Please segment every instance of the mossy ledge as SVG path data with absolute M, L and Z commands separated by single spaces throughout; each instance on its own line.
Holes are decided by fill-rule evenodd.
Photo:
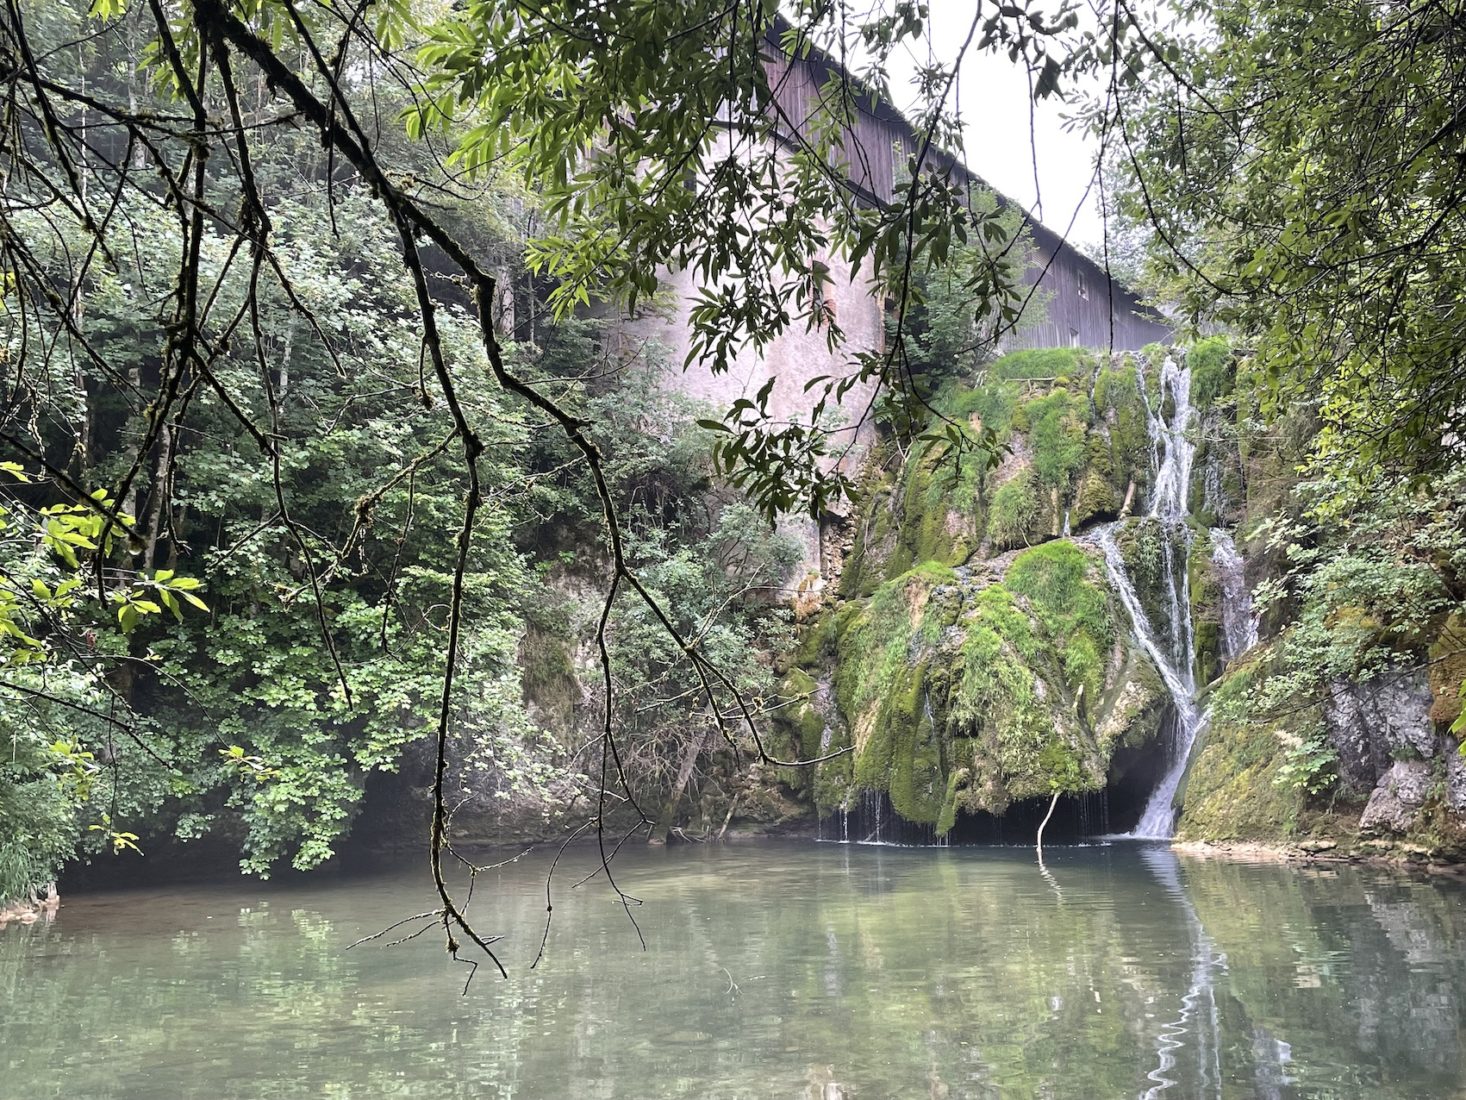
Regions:
M 949 833 L 961 812 L 1003 813 L 1013 801 L 1104 789 L 1112 756 L 1118 745 L 1142 746 L 1158 737 L 1166 699 L 1154 670 L 1132 647 L 1096 550 L 1063 538 L 970 567 L 928 561 L 882 583 L 866 598 L 848 601 L 811 624 L 785 687 L 814 696 L 822 668 L 830 676 L 832 714 L 791 707 L 783 726 L 806 751 L 849 747 L 851 753 L 818 766 L 803 786 L 821 814 L 852 805 L 861 791 L 884 791 L 896 813 L 909 822 Z

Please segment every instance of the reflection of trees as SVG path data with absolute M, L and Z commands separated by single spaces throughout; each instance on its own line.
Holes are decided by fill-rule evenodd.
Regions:
M 1285 1069 L 1302 1093 L 1327 1096 L 1418 1097 L 1430 1086 L 1453 1089 L 1461 1071 L 1461 992 L 1466 973 L 1457 945 L 1462 932 L 1459 888 L 1360 868 L 1319 869 L 1247 865 L 1199 859 L 1185 865 L 1189 893 L 1205 928 L 1229 956 L 1230 1027 L 1255 1034 L 1252 1053 L 1264 1062 L 1282 1047 L 1292 1059 Z M 1281 1071 L 1262 1064 L 1228 1067 L 1234 1076 L 1267 1081 Z M 1250 1051 L 1234 1045 L 1228 1056 L 1245 1058 Z
M 408 912 L 422 884 L 384 881 L 273 891 L 262 900 L 231 889 L 66 906 L 57 924 L 12 929 L 0 939 L 0 1061 L 5 1088 L 26 1096 L 130 1097 L 235 1095 L 377 1097 L 798 1097 L 836 1083 L 855 1096 L 1136 1097 L 1150 1085 L 1160 1031 L 1193 998 L 1165 1095 L 1418 1097 L 1453 1080 L 1460 1067 L 1457 891 L 1353 870 L 1322 876 L 1298 869 L 1203 862 L 1149 866 L 1131 849 L 1046 854 L 1061 896 L 1038 874 L 1030 852 L 763 847 L 635 854 L 622 871 L 639 897 L 650 950 L 641 954 L 620 910 L 592 885 L 558 895 L 549 955 L 540 968 L 457 995 L 463 976 L 428 938 L 393 948 L 343 946 Z M 531 959 L 544 906 L 540 868 L 526 861 L 480 883 L 508 925 L 526 930 L 509 944 Z M 593 856 L 570 855 L 566 882 L 592 868 Z

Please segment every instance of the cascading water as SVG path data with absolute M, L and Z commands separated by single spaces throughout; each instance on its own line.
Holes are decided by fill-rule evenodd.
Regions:
M 1168 601 L 1170 605 L 1169 630 L 1175 659 L 1189 670 L 1194 645 L 1187 582 L 1187 567 L 1192 537 L 1186 522 L 1189 511 L 1189 495 L 1195 447 L 1188 435 L 1193 415 L 1190 399 L 1190 371 L 1168 356 L 1162 366 L 1160 380 L 1161 408 L 1152 410 L 1147 402 L 1148 428 L 1151 440 L 1154 473 L 1149 515 L 1161 524 L 1164 536 L 1161 542 Z M 1166 415 L 1168 401 L 1171 415 Z
M 1153 410 L 1141 379 L 1152 446 L 1153 485 L 1149 516 L 1161 526 L 1162 565 L 1170 617 L 1166 640 L 1158 638 L 1131 581 L 1114 534 L 1124 520 L 1101 527 L 1098 540 L 1104 554 L 1108 576 L 1130 618 L 1137 642 L 1153 661 L 1171 697 L 1175 712 L 1173 759 L 1150 798 L 1132 837 L 1169 839 L 1174 830 L 1174 801 L 1193 742 L 1204 720 L 1195 703 L 1193 631 L 1186 578 L 1191 536 L 1186 524 L 1194 445 L 1187 435 L 1192 419 L 1189 369 L 1168 357 L 1161 368 L 1161 406 Z
M 1099 541 L 1104 553 L 1108 576 L 1131 620 L 1136 640 L 1154 663 L 1171 697 L 1175 712 L 1174 758 L 1148 801 L 1139 823 L 1131 835 L 1141 838 L 1170 839 L 1174 824 L 1173 803 L 1195 735 L 1202 724 L 1202 717 L 1195 703 L 1195 684 L 1188 650 L 1187 659 L 1177 661 L 1169 646 L 1162 646 L 1158 641 L 1128 575 L 1121 553 L 1114 537 L 1117 524 L 1108 524 L 1099 531 Z
M 1223 529 L 1217 528 L 1210 531 L 1213 549 L 1212 560 L 1219 576 L 1222 596 L 1221 611 L 1225 659 L 1231 660 L 1258 644 L 1258 623 L 1252 604 L 1250 592 L 1245 581 L 1243 562 L 1230 535 Z

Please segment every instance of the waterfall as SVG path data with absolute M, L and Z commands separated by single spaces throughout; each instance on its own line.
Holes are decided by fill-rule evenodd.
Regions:
M 1223 529 L 1215 528 L 1210 533 L 1213 549 L 1212 559 L 1220 578 L 1222 594 L 1221 613 L 1226 659 L 1230 661 L 1258 644 L 1258 625 L 1249 590 L 1245 582 L 1243 562 L 1235 546 L 1233 538 Z
M 1147 412 L 1156 477 L 1152 491 L 1150 515 L 1171 524 L 1184 522 L 1189 509 L 1189 489 L 1195 446 L 1187 436 L 1193 415 L 1190 399 L 1190 371 L 1168 355 L 1161 370 L 1161 409 L 1152 410 L 1147 400 Z M 1168 419 L 1165 415 L 1165 400 L 1168 395 L 1172 401 L 1172 413 Z
M 1189 670 L 1194 646 L 1187 580 L 1187 565 L 1192 537 L 1186 522 L 1189 512 L 1189 494 L 1195 446 L 1188 434 L 1194 413 L 1190 403 L 1190 371 L 1169 355 L 1162 364 L 1160 380 L 1161 404 L 1159 410 L 1146 406 L 1154 474 L 1149 515 L 1163 527 L 1162 551 L 1170 613 L 1168 627 L 1174 657 Z M 1166 416 L 1167 397 L 1171 406 L 1171 416 Z M 1181 554 L 1177 561 L 1178 543 Z
M 1153 480 L 1149 516 L 1162 526 L 1162 559 L 1170 616 L 1165 642 L 1158 638 L 1131 581 L 1114 534 L 1124 521 L 1105 525 L 1098 533 L 1109 579 L 1130 618 L 1136 641 L 1153 661 L 1172 700 L 1176 719 L 1172 757 L 1132 836 L 1168 840 L 1174 829 L 1174 798 L 1203 718 L 1196 705 L 1193 665 L 1194 642 L 1187 579 L 1191 534 L 1186 524 L 1189 508 L 1189 488 L 1195 447 L 1187 435 L 1192 419 L 1189 370 L 1168 356 L 1161 369 L 1161 406 L 1153 410 L 1141 380 L 1151 441 Z
M 1172 700 L 1176 719 L 1173 755 L 1166 772 L 1148 801 L 1141 819 L 1132 835 L 1144 838 L 1170 839 L 1174 826 L 1173 801 L 1183 775 L 1190 749 L 1203 720 L 1195 702 L 1195 687 L 1189 650 L 1185 659 L 1178 661 L 1169 649 L 1159 643 L 1131 582 L 1118 546 L 1114 538 L 1116 523 L 1102 527 L 1099 536 L 1110 581 L 1131 620 L 1136 640 L 1155 665 Z

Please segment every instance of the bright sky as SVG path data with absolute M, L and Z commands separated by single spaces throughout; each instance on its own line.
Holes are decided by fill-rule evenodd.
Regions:
M 966 164 L 998 191 L 1027 206 L 1048 226 L 1076 243 L 1099 244 L 1103 233 L 1097 186 L 1086 199 L 1084 193 L 1091 178 L 1096 143 L 1081 132 L 1064 128 L 1064 106 L 1049 101 L 1035 105 L 1031 141 L 1028 82 L 1023 67 L 1008 61 L 1006 54 L 977 53 L 973 48 L 964 59 L 956 97 L 965 124 Z M 951 61 L 967 36 L 974 14 L 973 0 L 930 0 L 931 40 L 941 59 Z M 914 96 L 911 82 L 918 64 L 929 60 L 907 56 L 904 71 L 899 59 L 891 80 L 893 94 L 903 110 Z M 1037 159 L 1037 190 L 1034 165 Z

